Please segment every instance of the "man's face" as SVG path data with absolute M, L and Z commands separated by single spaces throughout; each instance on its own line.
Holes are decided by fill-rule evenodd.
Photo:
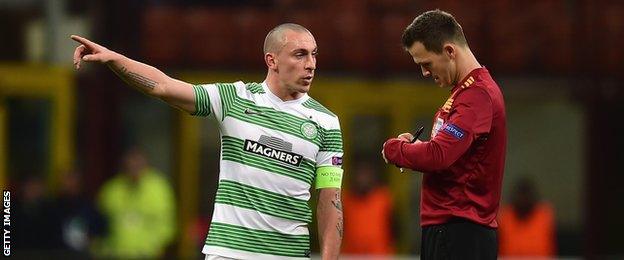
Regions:
M 414 61 L 421 69 L 423 77 L 432 77 L 437 85 L 441 87 L 452 87 L 457 83 L 455 62 L 454 61 L 449 54 L 447 49 L 449 45 L 445 45 L 443 52 L 439 54 L 426 50 L 425 46 L 420 42 L 415 42 L 408 50 Z
M 316 61 L 317 47 L 314 37 L 307 32 L 287 31 L 284 34 L 284 44 L 280 51 L 276 54 L 275 61 L 275 69 L 278 75 L 279 79 L 289 92 L 308 93 L 313 79 L 316 66 Z
M 140 151 L 136 150 L 129 150 L 125 155 L 123 159 L 123 168 L 126 174 L 134 180 L 138 180 L 143 170 L 148 166 L 147 161 L 144 155 Z

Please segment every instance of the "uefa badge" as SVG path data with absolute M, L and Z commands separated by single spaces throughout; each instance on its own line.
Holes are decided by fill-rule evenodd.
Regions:
M 318 133 L 317 127 L 312 123 L 310 122 L 304 122 L 301 126 L 301 132 L 306 138 L 310 139 L 314 139 L 317 137 Z

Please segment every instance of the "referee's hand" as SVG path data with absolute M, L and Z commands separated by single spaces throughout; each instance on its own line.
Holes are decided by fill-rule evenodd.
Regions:
M 397 139 L 410 143 L 413 140 L 414 136 L 410 133 L 403 133 L 399 135 L 398 134 Z M 388 161 L 385 155 L 385 151 L 384 151 L 383 147 L 385 147 L 385 141 L 383 145 L 382 144 L 382 149 L 381 154 L 383 159 L 385 163 L 388 163 Z M 418 142 L 420 141 L 416 140 L 414 141 Z
M 414 136 L 410 133 L 403 133 L 399 135 L 398 136 L 397 138 L 402 141 L 409 142 L 411 142 L 413 140 Z

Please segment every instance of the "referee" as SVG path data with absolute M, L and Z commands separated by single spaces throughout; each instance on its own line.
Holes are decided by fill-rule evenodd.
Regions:
M 500 198 L 506 149 L 506 119 L 503 95 L 487 69 L 481 66 L 469 48 L 461 27 L 451 14 L 438 10 L 432 10 L 419 15 L 405 30 L 402 37 L 402 44 L 421 70 L 424 77 L 431 77 L 439 87 L 450 88 L 450 95 L 434 116 L 432 133 L 429 141 L 419 141 L 411 142 L 414 137 L 407 132 L 384 142 L 382 153 L 385 161 L 401 167 L 423 172 L 421 203 L 422 246 L 421 253 L 422 259 L 497 259 L 496 219 Z

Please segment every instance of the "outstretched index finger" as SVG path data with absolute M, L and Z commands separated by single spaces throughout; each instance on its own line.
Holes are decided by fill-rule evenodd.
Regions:
M 96 49 L 100 46 L 99 45 L 83 37 L 76 35 L 70 35 L 71 39 L 84 45 L 89 49 Z

